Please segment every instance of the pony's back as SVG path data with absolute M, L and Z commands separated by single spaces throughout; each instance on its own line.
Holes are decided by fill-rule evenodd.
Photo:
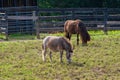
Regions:
M 53 51 L 60 51 L 58 50 L 62 49 L 62 42 L 60 40 L 61 37 L 53 36 L 46 36 L 48 37 L 44 38 L 42 46 L 43 46 L 43 49 L 49 48 L 50 49 Z
M 58 42 L 59 37 L 53 36 L 48 36 L 44 38 L 43 41 L 43 45 L 46 46 L 51 43 L 52 44 L 54 44 Z
M 54 51 L 65 50 L 68 48 L 69 50 L 69 46 L 71 50 L 72 48 L 72 46 L 69 40 L 63 37 L 50 36 L 46 36 L 48 37 L 44 38 L 42 46 L 42 49 L 44 49 L 48 48 Z

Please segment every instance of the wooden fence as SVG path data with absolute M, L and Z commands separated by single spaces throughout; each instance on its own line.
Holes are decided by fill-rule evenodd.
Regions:
M 2 9 L 3 10 L 5 11 L 7 15 L 8 27 L 8 34 L 19 32 L 20 33 L 31 33 L 35 32 L 36 29 L 37 33 L 42 32 L 48 32 L 59 31 L 63 31 L 64 22 L 69 19 L 80 19 L 84 21 L 85 25 L 86 25 L 88 30 L 93 30 L 102 29 L 107 35 L 107 30 L 119 30 L 120 28 L 120 8 L 56 8 L 44 9 L 36 7 L 37 6 L 33 7 L 27 6 L 29 7 L 14 7 Z M 35 21 L 36 25 L 34 25 L 34 23 Z M 1 8 L 0 10 L 1 12 Z
M 24 33 L 33 34 L 31 33 L 35 32 L 34 26 L 34 22 L 37 16 L 35 15 L 36 11 L 33 10 L 36 10 L 37 7 L 31 6 L 33 7 L 30 6 L 28 7 L 14 7 L 2 8 L 0 11 L 3 10 L 5 11 L 7 15 L 8 27 L 8 34 L 15 33 Z
M 39 39 L 39 32 L 48 32 L 59 31 L 63 31 L 64 22 L 67 20 L 72 19 L 80 19 L 84 21 L 85 25 L 86 25 L 88 30 L 96 30 L 101 29 L 103 30 L 105 34 L 107 34 L 107 30 L 119 30 L 120 28 L 120 9 L 118 8 L 66 8 L 68 9 L 64 8 L 65 9 L 58 8 L 55 8 L 51 9 L 39 9 L 37 10 L 39 15 L 39 17 L 36 21 L 36 25 L 37 27 L 36 29 L 38 37 Z
M 4 11 L 2 12 L 1 10 L 0 15 L 0 33 L 5 35 L 6 38 L 4 39 L 8 40 L 8 23 L 6 19 L 7 19 L 7 17 Z

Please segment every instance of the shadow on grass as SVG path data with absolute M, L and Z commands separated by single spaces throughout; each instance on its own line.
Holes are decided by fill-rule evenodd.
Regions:
M 75 62 L 71 62 L 69 65 L 81 67 L 84 67 L 84 63 Z
M 64 62 L 59 64 L 63 65 L 74 66 L 80 67 L 84 67 L 84 63 L 72 62 L 70 63 Z

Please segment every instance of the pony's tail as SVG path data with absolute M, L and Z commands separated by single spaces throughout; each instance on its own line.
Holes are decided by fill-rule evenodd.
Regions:
M 44 45 L 42 43 L 42 49 L 44 49 Z

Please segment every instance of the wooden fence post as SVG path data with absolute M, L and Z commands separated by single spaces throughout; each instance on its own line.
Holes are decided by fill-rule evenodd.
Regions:
M 65 10 L 61 11 L 62 15 L 65 15 L 65 11 L 63 11 Z M 63 21 L 65 21 L 65 17 L 64 16 Z
M 4 12 L 0 14 L 1 19 L 0 20 L 0 33 L 3 33 L 5 36 L 5 40 L 8 40 L 8 21 L 7 12 L 5 10 Z
M 5 11 L 6 15 L 5 16 L 6 24 L 7 28 L 6 26 L 6 33 L 5 31 L 6 35 L 5 33 L 6 37 L 6 41 L 7 40 L 9 39 L 8 34 L 9 34 L 8 31 L 8 20 L 7 11 Z
M 39 27 L 38 25 L 36 28 L 36 33 L 37 39 L 40 39 Z
M 35 27 L 36 15 L 36 11 L 32 11 L 32 15 L 33 27 Z M 34 29 L 36 28 L 32 29 L 32 35 L 34 33 Z
M 36 19 L 36 11 L 33 11 L 32 13 L 33 21 L 37 20 Z
M 39 19 L 40 18 L 36 19 L 35 24 L 36 29 L 35 27 L 36 31 L 36 35 L 37 39 L 40 39 L 40 33 L 39 26 L 40 22 L 39 24 Z
M 72 19 L 75 19 L 75 14 L 73 8 L 72 10 L 72 17 L 71 15 Z
M 8 39 L 8 29 L 7 27 L 5 32 L 6 38 L 7 41 Z
M 107 26 L 108 14 L 108 10 L 109 9 L 105 8 L 104 13 L 104 32 L 107 36 L 108 33 L 107 32 Z

